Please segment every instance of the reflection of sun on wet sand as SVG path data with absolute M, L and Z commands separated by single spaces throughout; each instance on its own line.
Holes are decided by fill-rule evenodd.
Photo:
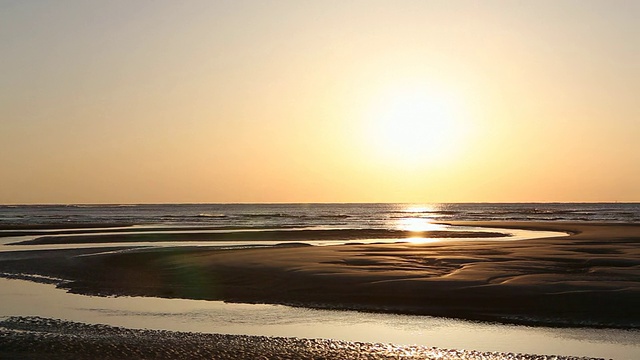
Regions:
M 274 337 L 191 333 L 150 330 L 138 330 L 100 325 L 92 325 L 33 317 L 0 319 L 0 356 L 4 359 L 181 359 L 252 360 L 277 359 L 290 360 L 311 359 L 360 360 L 393 359 L 486 360 L 510 359 L 519 360 L 541 360 L 549 358 L 543 356 L 493 352 L 482 352 L 470 350 L 457 350 L 415 346 L 353 342 L 328 339 L 306 339 Z M 571 360 L 579 358 L 558 356 L 553 358 L 559 360 L 565 359 Z
M 518 241 L 457 241 L 422 244 L 356 244 L 327 247 L 297 246 L 250 249 L 175 248 L 130 250 L 126 252 L 109 252 L 93 249 L 24 253 L 18 261 L 6 256 L 0 264 L 0 271 L 34 273 L 72 280 L 64 285 L 75 292 L 98 294 L 118 294 L 292 304 L 297 305 L 432 315 L 536 324 L 640 327 L 640 312 L 636 307 L 640 299 L 640 225 L 630 224 L 473 222 L 456 224 L 466 225 L 560 231 L 572 233 L 564 237 Z
M 391 240 L 395 241 L 416 236 L 438 238 L 492 238 L 507 237 L 508 235 L 499 232 L 483 231 L 457 231 L 435 230 L 425 231 L 421 229 L 417 230 L 362 229 L 335 229 L 313 230 L 307 229 L 246 231 L 231 231 L 217 230 L 216 232 L 201 230 L 194 232 L 169 232 L 141 233 L 126 229 L 127 234 L 105 232 L 98 234 L 88 234 L 78 233 L 72 235 L 63 230 L 54 236 L 40 236 L 35 239 L 9 244 L 13 245 L 40 245 L 73 244 L 106 243 L 157 242 L 213 241 L 252 241 L 259 245 L 261 241 L 275 241 L 279 242 L 292 241 L 344 241 Z

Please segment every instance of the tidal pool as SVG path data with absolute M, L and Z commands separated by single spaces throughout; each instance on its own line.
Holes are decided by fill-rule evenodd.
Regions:
M 218 301 L 167 299 L 148 297 L 99 297 L 71 294 L 52 285 L 27 281 L 0 278 L 0 316 L 39 316 L 95 324 L 104 324 L 131 328 L 212 333 L 335 339 L 354 341 L 422 345 L 456 349 L 599 357 L 618 359 L 637 359 L 640 353 L 640 331 L 609 329 L 531 327 L 466 321 L 433 317 L 367 313 L 352 311 L 320 310 L 274 305 L 235 304 Z

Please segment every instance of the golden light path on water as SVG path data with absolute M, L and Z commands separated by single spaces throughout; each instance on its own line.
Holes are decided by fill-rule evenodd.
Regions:
M 406 240 L 411 243 L 432 243 L 441 241 L 441 239 L 425 237 L 423 233 L 431 231 L 446 231 L 451 229 L 451 227 L 441 224 L 432 222 L 442 215 L 436 214 L 441 208 L 435 205 L 411 205 L 402 210 L 408 216 L 397 219 L 392 223 L 392 227 L 399 230 L 408 231 L 414 233 L 408 238 Z

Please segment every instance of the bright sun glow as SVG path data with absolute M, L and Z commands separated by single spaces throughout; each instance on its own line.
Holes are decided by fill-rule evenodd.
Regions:
M 450 160 L 463 144 L 466 130 L 460 100 L 445 91 L 438 91 L 427 86 L 405 86 L 403 87 L 390 89 L 377 97 L 368 118 L 368 124 L 370 135 L 370 140 L 379 158 L 395 164 L 416 166 L 420 165 L 437 163 Z
M 397 221 L 397 228 L 401 230 L 407 231 L 414 232 L 436 231 L 443 230 L 444 226 L 439 224 L 432 223 L 429 219 L 421 218 L 402 218 Z M 417 238 L 421 236 L 416 235 Z
M 430 213 L 436 211 L 437 209 L 436 207 L 429 205 L 412 205 L 403 210 L 403 212 L 410 213 Z

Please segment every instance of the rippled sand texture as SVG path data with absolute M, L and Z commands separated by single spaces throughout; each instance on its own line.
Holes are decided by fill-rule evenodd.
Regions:
M 118 252 L 91 249 L 60 251 L 26 252 L 0 255 L 0 271 L 7 273 L 27 273 L 53 276 L 70 280 L 62 285 L 78 293 L 116 295 L 120 294 L 252 302 L 279 303 L 316 307 L 369 310 L 534 324 L 640 328 L 640 224 L 522 223 L 472 223 L 477 226 L 511 227 L 570 232 L 569 236 L 521 241 L 466 241 L 423 244 L 368 244 L 321 247 L 302 246 L 278 248 L 225 250 L 201 248 L 141 249 Z
M 190 333 L 152 330 L 137 330 L 101 325 L 92 325 L 33 317 L 11 317 L 0 322 L 0 358 L 5 359 L 206 359 L 228 360 L 243 359 L 259 360 L 264 359 L 334 359 L 338 360 L 359 359 L 437 359 L 441 360 L 476 359 L 490 360 L 495 359 L 558 359 L 588 359 L 584 358 L 505 353 L 439 349 L 419 346 L 400 346 L 388 344 L 289 338 Z

